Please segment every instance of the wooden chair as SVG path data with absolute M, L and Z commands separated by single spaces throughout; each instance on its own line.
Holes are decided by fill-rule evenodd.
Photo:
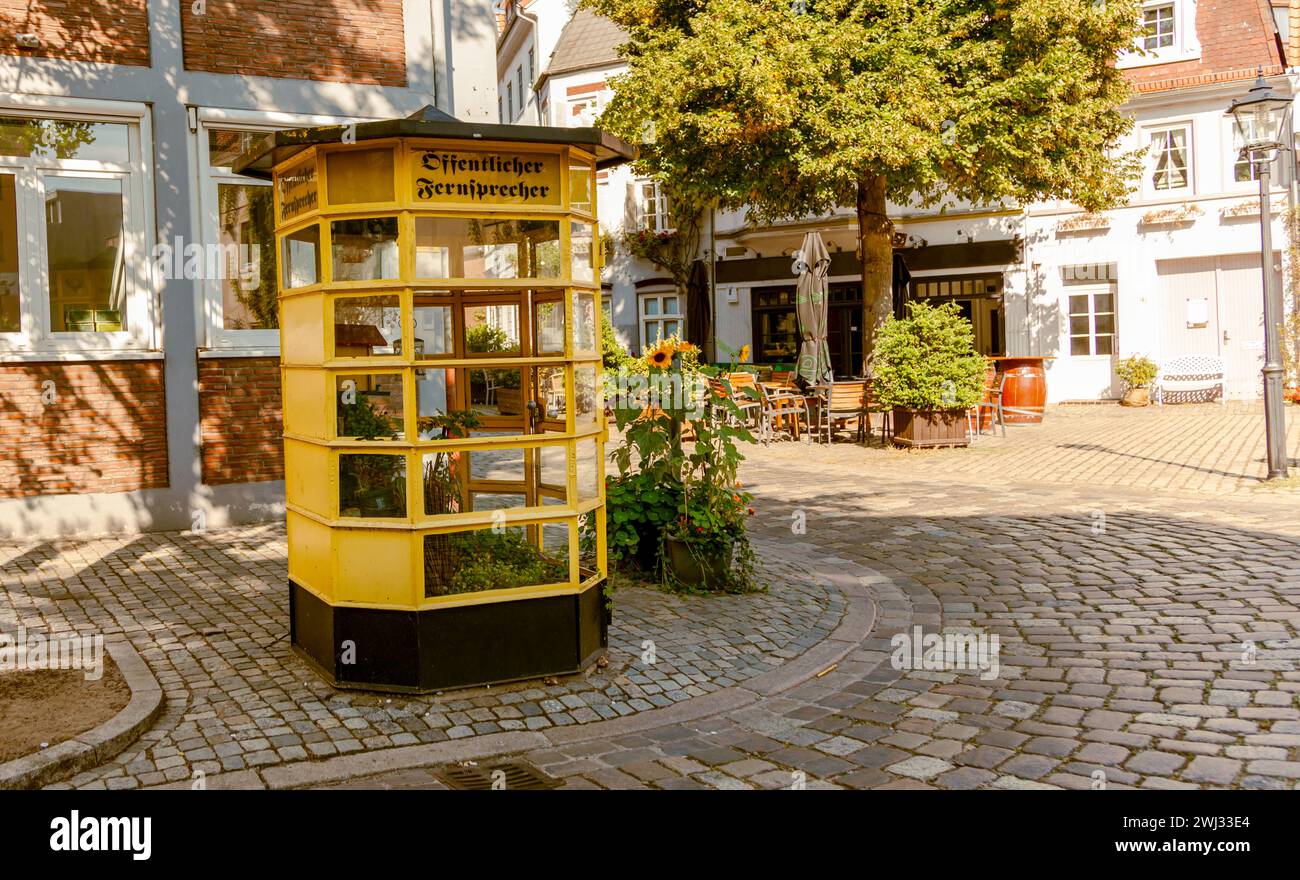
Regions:
M 864 440 L 869 418 L 869 383 L 864 380 L 850 380 L 846 381 L 835 381 L 823 386 L 819 386 L 822 392 L 819 402 L 818 413 L 818 429 L 819 433 L 824 429 L 827 444 L 832 442 L 834 432 L 840 427 L 847 427 L 849 422 L 856 421 L 859 441 Z
M 989 411 L 990 434 L 995 426 L 1001 426 L 1002 436 L 1006 436 L 1006 427 L 1002 417 L 1002 396 L 1006 375 L 990 371 L 986 375 L 980 401 L 968 410 L 967 415 L 968 429 L 967 433 L 972 443 L 983 433 L 984 411 Z
M 868 430 L 870 430 L 869 419 L 872 414 L 880 414 L 881 436 L 881 443 L 885 443 L 892 434 L 892 422 L 893 408 L 880 401 L 873 383 L 866 379 L 866 407 L 868 414 Z
M 745 417 L 753 420 L 753 424 L 761 433 L 763 421 L 763 405 L 760 397 L 748 393 L 746 389 L 752 388 L 758 390 L 753 374 L 742 372 L 724 374 L 720 379 L 710 380 L 710 384 L 719 395 L 730 398 Z
M 793 439 L 799 438 L 801 416 L 805 425 L 810 423 L 809 409 L 807 399 L 802 393 L 774 388 L 769 384 L 758 384 L 762 408 L 762 422 L 760 428 L 760 438 L 765 444 L 774 437 L 781 425 L 787 418 L 790 422 L 790 432 Z
M 772 370 L 770 381 L 776 383 L 793 387 L 795 375 L 794 371 L 782 371 Z

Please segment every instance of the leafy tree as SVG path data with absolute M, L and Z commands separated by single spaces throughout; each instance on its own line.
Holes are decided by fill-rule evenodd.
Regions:
M 1068 199 L 1091 211 L 1123 201 L 1138 160 L 1116 149 L 1131 123 L 1118 112 L 1129 91 L 1113 61 L 1139 34 L 1137 0 L 694 0 L 582 0 L 587 7 L 612 19 L 631 35 L 623 50 L 630 64 L 599 124 L 620 136 L 644 142 L 640 167 L 705 203 L 714 199 L 724 208 L 747 206 L 758 222 L 826 213 L 838 206 L 855 206 L 861 238 L 867 362 L 869 368 L 876 331 L 891 311 L 892 232 L 887 202 L 933 205 L 948 196 L 980 204 L 1003 200 Z

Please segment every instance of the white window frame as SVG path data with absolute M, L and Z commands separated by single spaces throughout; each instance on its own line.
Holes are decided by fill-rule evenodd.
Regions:
M 636 226 L 638 230 L 651 230 L 657 232 L 666 232 L 675 230 L 670 224 L 667 198 L 659 180 L 651 178 L 635 178 L 634 183 L 635 213 Z M 647 194 L 648 188 L 652 194 Z
M 646 331 L 649 326 L 655 325 L 659 328 L 656 340 L 665 338 L 664 328 L 663 324 L 669 321 L 674 321 L 678 324 L 677 335 L 682 338 L 685 330 L 685 315 L 683 311 L 683 297 L 673 288 L 648 292 L 638 292 L 637 298 L 638 310 L 638 347 L 643 353 L 656 343 L 650 341 Z M 663 303 L 665 298 L 676 298 L 676 313 L 664 314 Z M 647 315 L 646 303 L 652 300 L 658 302 L 658 313 L 654 315 Z
M 1109 359 L 1118 355 L 1119 319 L 1119 306 L 1118 285 L 1114 283 L 1107 284 L 1085 284 L 1066 286 L 1064 290 L 1063 312 L 1065 320 L 1065 351 L 1072 359 Z M 1083 313 L 1071 313 L 1070 298 L 1077 296 L 1086 296 L 1088 300 L 1088 310 L 1087 314 L 1089 325 L 1087 337 L 1090 351 L 1086 354 L 1073 354 L 1073 339 L 1077 336 L 1082 338 L 1084 334 L 1074 334 L 1070 323 L 1072 317 Z M 1096 353 L 1098 335 L 1096 327 L 1097 312 L 1095 298 L 1099 295 L 1108 295 L 1112 297 L 1111 311 L 1099 313 L 1112 316 L 1112 332 L 1100 334 L 1111 338 L 1111 353 Z
M 1174 36 L 1173 45 L 1149 50 L 1145 49 L 1145 30 L 1135 38 L 1134 51 L 1123 53 L 1117 61 L 1117 67 L 1123 69 L 1199 59 L 1201 55 L 1201 47 L 1196 31 L 1196 0 L 1144 0 L 1139 11 L 1139 25 L 1141 25 L 1147 10 L 1165 6 L 1173 6 Z
M 567 101 L 568 111 L 566 127 L 587 127 L 594 126 L 596 119 L 606 106 L 608 99 L 608 91 L 603 89 L 599 91 L 571 98 Z M 581 108 L 578 113 L 574 113 L 574 108 Z
M 1176 198 L 1194 195 L 1196 191 L 1196 165 L 1197 151 L 1195 143 L 1195 128 L 1191 120 L 1185 120 L 1142 127 L 1140 146 L 1150 148 L 1143 171 L 1142 192 L 1147 199 Z M 1154 135 L 1180 130 L 1186 131 L 1186 161 L 1186 182 L 1182 187 L 1157 189 L 1154 181 L 1159 155 L 1153 148 L 1152 140 Z
M 1247 181 L 1236 181 L 1235 170 L 1238 157 L 1241 150 L 1238 144 L 1238 134 L 1233 120 L 1229 118 L 1224 120 L 1224 154 L 1226 158 L 1226 166 L 1224 170 L 1224 191 L 1258 192 L 1259 181 L 1252 162 L 1252 173 Z M 1286 164 L 1280 161 L 1281 151 L 1276 151 L 1270 166 L 1271 184 L 1274 188 L 1285 185 L 1290 182 L 1282 178 Z
M 220 243 L 218 183 L 233 183 L 270 186 L 270 183 L 235 174 L 228 169 L 214 169 L 208 166 L 210 130 L 239 130 L 260 132 L 367 121 L 359 118 L 304 115 L 272 112 L 230 111 L 217 108 L 201 108 L 196 111 L 197 127 L 194 133 L 193 152 L 198 194 L 194 227 L 203 246 Z M 201 278 L 194 281 L 197 296 L 203 304 L 201 317 L 205 347 L 217 354 L 243 354 L 251 356 L 276 356 L 279 352 L 279 329 L 226 329 L 224 325 L 224 304 L 220 279 Z M 276 259 L 277 255 L 273 252 L 258 258 Z
M 14 174 L 18 210 L 20 315 L 20 331 L 0 334 L 0 356 L 82 359 L 158 350 L 160 337 L 157 289 L 150 257 L 154 238 L 150 188 L 152 177 L 152 134 L 146 106 L 134 103 L 90 100 L 17 97 L 0 102 L 0 116 L 124 124 L 128 127 L 128 162 L 122 163 L 36 157 L 0 157 L 0 172 Z M 123 331 L 52 331 L 52 324 L 45 207 L 45 176 L 63 176 L 86 179 L 116 179 L 122 182 L 123 228 Z

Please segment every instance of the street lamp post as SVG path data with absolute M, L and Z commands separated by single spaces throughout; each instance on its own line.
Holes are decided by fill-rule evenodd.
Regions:
M 1242 149 L 1247 152 L 1259 173 L 1265 336 L 1265 363 L 1262 370 L 1264 391 L 1268 479 L 1286 478 L 1288 471 L 1285 417 L 1283 398 L 1283 372 L 1280 327 L 1283 314 L 1283 294 L 1274 277 L 1270 201 L 1270 166 L 1288 136 L 1292 97 L 1275 94 L 1260 73 L 1246 97 L 1234 100 L 1229 108 Z

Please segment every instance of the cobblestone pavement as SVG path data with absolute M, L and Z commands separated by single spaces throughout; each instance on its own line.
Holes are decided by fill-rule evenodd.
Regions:
M 1153 488 L 1153 481 L 1102 473 L 1107 456 L 1092 450 L 1096 479 L 1044 479 L 1031 463 L 1049 441 L 1025 429 L 967 451 L 898 454 L 841 443 L 830 449 L 783 442 L 756 451 L 741 473 L 757 497 L 754 533 L 793 571 L 815 570 L 809 591 L 787 606 L 787 618 L 765 661 L 715 691 L 625 717 L 535 730 L 474 731 L 452 742 L 444 729 L 407 730 L 419 715 L 393 716 L 407 701 L 337 694 L 310 677 L 283 644 L 283 532 L 273 528 L 4 550 L 6 586 L 0 621 L 84 628 L 115 620 L 137 644 L 168 692 L 168 713 L 129 754 L 76 780 L 83 785 L 121 787 L 184 779 L 194 767 L 225 770 L 226 785 L 438 787 L 433 766 L 463 760 L 525 759 L 574 788 L 1028 788 L 1297 787 L 1300 782 L 1300 498 L 1294 489 L 1250 491 L 1246 473 L 1223 495 Z M 891 661 L 893 635 L 917 632 L 928 634 L 971 629 L 1001 639 L 995 671 L 903 669 Z M 1115 431 L 1060 424 L 1110 448 L 1138 448 L 1172 468 L 1221 469 L 1180 444 L 1184 433 L 1198 438 L 1229 415 L 1183 408 L 1178 436 L 1133 447 Z M 774 596 L 732 597 L 721 627 L 705 622 L 700 639 L 746 624 L 744 605 L 772 613 Z M 681 626 L 646 614 L 630 628 L 620 650 L 631 655 L 642 642 L 634 627 Z M 667 640 L 659 659 L 681 669 L 693 639 Z M 717 602 L 671 599 L 655 593 L 643 598 L 669 616 L 672 602 Z M 995 447 L 1002 468 L 974 464 Z M 307 745 L 275 743 L 293 732 Z M 635 659 L 622 674 L 646 671 Z M 215 731 L 226 756 L 207 739 Z
M 845 602 L 838 592 L 777 558 L 780 548 L 760 546 L 769 593 L 748 596 L 682 597 L 639 586 L 619 590 L 607 666 L 548 685 L 539 682 L 461 690 L 438 697 L 395 697 L 334 690 L 319 680 L 289 651 L 284 573 L 286 561 L 282 526 L 224 530 L 204 535 L 176 534 L 2 547 L 0 557 L 5 592 L 0 593 L 0 626 L 44 631 L 91 630 L 130 637 L 168 692 L 166 713 L 137 744 L 104 765 L 69 780 L 74 786 L 126 788 L 189 779 L 197 769 L 206 775 L 367 750 L 445 741 L 515 730 L 534 731 L 627 716 L 718 691 L 768 671 L 822 641 L 842 616 Z
M 1032 482 L 1122 486 L 1216 494 L 1256 492 L 1267 473 L 1262 405 L 1232 402 L 1225 406 L 1217 404 L 1170 405 L 1163 407 L 1127 408 L 1112 404 L 1051 406 L 1043 425 L 1007 427 L 1006 436 L 984 434 L 971 449 L 913 451 L 880 448 L 878 428 L 868 459 L 889 459 L 891 468 L 907 467 L 918 473 L 1000 480 L 1011 478 Z M 1288 446 L 1294 465 L 1300 466 L 1300 407 L 1287 406 Z M 859 462 L 864 452 L 846 442 L 835 446 L 833 453 L 817 447 L 829 463 Z
M 576 788 L 1104 788 L 1296 788 L 1300 782 L 1300 500 L 1294 490 L 1248 492 L 1250 453 L 1240 453 L 1230 498 L 1152 488 L 1173 473 L 1224 469 L 1222 448 L 1199 444 L 1237 414 L 1190 407 L 1137 418 L 1170 416 L 1179 424 L 1167 434 L 1105 431 L 1104 424 L 1121 410 L 1068 413 L 1058 435 L 1090 436 L 1093 446 L 1134 450 L 1163 464 L 1144 479 L 1106 468 L 1107 455 L 1085 454 L 1078 474 L 1048 474 L 1031 465 L 1054 441 L 1018 433 L 970 451 L 895 454 L 843 444 L 830 449 L 782 442 L 756 451 L 742 472 L 760 501 L 757 533 L 814 556 L 870 588 L 878 614 L 872 634 L 824 673 L 731 712 L 519 752 L 519 756 Z M 1001 638 L 998 674 L 895 669 L 893 635 L 911 634 L 979 630 Z M 434 787 L 429 770 L 414 768 L 353 778 L 345 785 Z M 1002 468 L 982 464 L 974 454 L 999 448 Z

